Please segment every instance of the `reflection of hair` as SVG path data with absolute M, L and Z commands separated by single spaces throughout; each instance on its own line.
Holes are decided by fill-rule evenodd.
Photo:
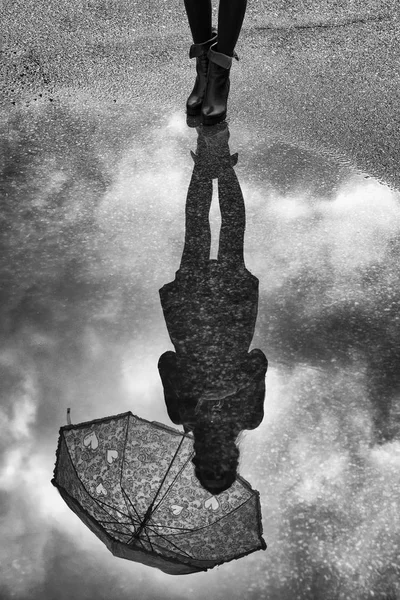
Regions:
M 196 424 L 193 431 L 195 456 L 192 461 L 195 467 L 195 473 L 202 486 L 211 493 L 216 495 L 224 491 L 230 487 L 236 479 L 239 459 L 239 450 L 236 443 L 240 429 L 236 424 L 229 421 L 213 423 L 204 419 Z

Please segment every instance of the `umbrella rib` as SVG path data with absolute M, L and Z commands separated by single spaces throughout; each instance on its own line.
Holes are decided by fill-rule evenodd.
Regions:
M 129 525 L 130 521 L 128 521 L 125 523 L 122 521 L 118 521 L 114 519 L 113 521 L 107 521 L 104 519 L 98 519 L 96 520 L 100 523 L 118 523 L 120 525 Z
M 130 544 L 131 544 L 135 541 L 136 542 L 137 540 L 145 551 L 149 551 L 148 550 L 145 546 L 141 539 L 132 535 L 129 540 L 125 543 Z
M 158 527 L 161 528 L 172 529 L 181 531 L 186 532 L 191 532 L 194 530 L 188 527 L 174 527 L 166 525 L 160 524 L 150 524 L 152 525 L 148 525 L 148 528 L 153 530 L 153 529 Z M 154 533 L 157 533 L 157 531 L 154 531 Z
M 182 532 L 187 533 L 191 533 L 193 529 L 187 528 L 174 528 L 164 525 L 154 525 L 150 523 L 149 525 L 149 522 L 146 526 L 146 529 L 156 535 L 161 536 L 161 535 L 155 528 L 157 527 L 175 529 L 180 529 Z
M 96 519 L 99 523 L 112 524 L 124 525 L 128 525 L 132 522 L 124 522 L 116 520 L 109 521 L 101 519 Z
M 141 538 L 137 538 L 133 537 L 133 540 L 138 540 L 141 545 L 143 548 L 143 549 L 147 551 L 148 550 L 144 544 L 144 543 Z
M 80 477 L 76 468 L 73 460 L 67 443 L 64 436 L 63 440 L 73 469 L 76 475 L 76 477 L 80 484 L 88 495 L 95 503 L 99 504 L 103 504 L 103 502 L 99 499 L 93 497 L 93 496 L 86 487 Z M 103 507 L 104 512 L 109 516 L 111 517 L 113 515 L 109 514 Z M 113 508 L 110 505 L 109 508 Z M 107 507 L 108 505 L 104 503 Z M 130 516 L 128 515 L 123 515 L 126 516 Z
M 117 512 L 123 516 L 129 518 L 129 513 L 128 515 L 120 511 L 116 508 L 103 502 L 102 500 L 94 498 L 90 493 L 86 490 L 91 499 L 98 505 L 102 508 L 102 509 L 109 517 L 113 518 L 113 515 L 104 508 L 104 506 L 113 510 Z M 108 521 L 104 521 L 99 519 L 98 517 L 94 517 L 98 523 L 104 522 L 107 523 Z M 114 516 L 114 521 L 109 521 L 110 524 L 111 523 L 115 523 L 119 524 L 120 523 Z
M 128 524 L 123 522 L 118 521 L 117 519 L 113 521 L 109 521 L 101 520 L 95 517 L 94 517 L 99 524 L 104 525 L 102 524 L 109 525 L 115 525 L 120 526 L 127 529 L 128 532 L 131 533 L 128 527 Z
M 94 497 L 89 494 L 90 496 L 93 500 L 101 505 L 103 505 L 113 510 L 121 515 L 125 517 L 130 518 L 130 515 L 128 514 L 123 513 L 123 512 L 111 505 L 110 505 L 103 501 L 99 499 L 95 499 Z M 108 515 L 108 516 L 112 517 L 112 514 L 111 514 L 104 509 L 103 509 Z M 118 522 L 117 519 L 116 522 Z
M 157 548 L 160 553 L 161 554 L 167 550 L 171 553 L 178 557 L 184 555 L 185 555 L 189 558 L 195 558 L 189 554 L 185 551 L 178 548 L 178 547 L 171 543 L 174 546 L 179 550 L 177 551 L 170 548 L 165 548 L 167 547 L 160 544 L 154 543 L 153 544 L 153 551 L 157 552 Z
M 135 542 L 138 541 L 141 545 L 145 551 L 148 551 L 141 538 L 138 538 L 134 536 L 130 536 L 132 537 L 125 543 L 130 544 L 135 541 Z M 153 544 L 149 539 L 147 540 L 153 552 L 155 551 L 154 548 L 156 547 L 162 549 L 160 550 L 165 550 L 165 547 L 159 544 L 153 542 Z
M 125 517 L 130 517 L 130 515 L 124 513 L 116 508 L 109 505 L 98 498 L 94 498 L 93 496 L 86 487 L 80 477 L 76 468 L 73 460 L 67 443 L 64 436 L 64 442 L 66 450 L 70 460 L 70 463 L 76 475 L 76 477 L 80 484 L 88 495 L 93 501 L 97 505 L 112 519 L 113 515 L 103 507 L 107 506 L 106 507 L 115 511 Z M 118 520 L 114 516 L 115 521 L 113 522 L 118 523 Z M 93 516 L 94 519 L 95 517 L 97 521 L 100 522 L 98 518 Z
M 185 554 L 188 558 L 193 558 L 193 556 L 175 544 L 167 538 L 158 533 L 156 533 L 156 535 L 170 544 L 179 551 L 179 553 Z M 156 544 L 154 545 L 164 549 L 166 548 L 158 544 Z
M 131 537 L 132 533 L 131 531 L 129 532 L 119 531 L 115 529 L 110 528 L 107 530 L 112 531 L 114 532 L 112 533 L 117 533 L 124 536 Z
M 127 531 L 120 531 L 118 532 L 122 535 L 126 535 L 130 536 L 132 533 L 131 529 L 128 527 L 129 523 L 123 523 L 117 520 L 115 521 L 105 521 L 97 519 L 96 519 L 98 523 L 105 527 L 106 529 L 111 531 L 113 529 L 112 526 L 113 525 L 117 527 L 123 528 Z
M 121 488 L 122 488 L 122 483 L 123 471 L 125 459 L 125 454 L 128 436 L 129 426 L 129 419 L 128 417 L 126 424 L 126 430 L 124 443 L 123 448 L 123 453 L 122 455 L 123 457 L 121 461 L 120 484 Z
M 183 442 L 185 438 L 186 437 L 182 437 L 182 438 L 167 469 L 156 493 L 148 509 L 148 513 L 151 514 L 154 512 L 153 507 L 158 495 L 160 492 L 169 472 L 170 472 L 172 466 L 178 454 Z M 158 504 L 156 508 L 157 508 L 159 504 Z
M 111 529 L 107 529 L 107 532 L 113 534 L 117 534 L 123 536 L 125 536 L 130 539 L 132 537 L 132 533 L 130 531 L 129 533 L 116 530 Z M 129 542 L 125 542 L 123 543 L 127 543 Z
M 135 541 L 139 541 L 144 550 L 148 551 L 141 538 L 136 535 L 136 531 L 134 534 L 130 536 L 130 539 L 126 542 L 129 544 L 133 543 Z M 153 551 L 153 546 L 146 531 L 144 529 L 143 532 L 146 536 L 147 537 L 147 541 L 149 544 L 152 551 Z
M 169 487 L 161 499 L 155 507 L 153 508 L 152 513 L 153 514 L 158 508 L 170 491 L 176 481 L 189 462 L 192 455 L 190 455 L 190 456 L 176 475 L 172 481 Z
M 152 532 L 160 538 L 163 539 L 173 546 L 180 552 L 187 555 L 190 558 L 194 558 L 184 550 L 180 548 L 175 544 L 172 542 L 167 538 L 156 532 Z M 165 550 L 165 546 L 160 545 L 153 541 L 153 545 L 160 548 Z
M 194 529 L 190 530 L 193 532 L 201 531 L 202 529 L 206 529 L 210 527 L 211 527 L 225 518 L 228 517 L 237 511 L 246 504 L 254 497 L 252 496 L 251 496 L 241 504 L 234 509 L 230 511 L 230 512 L 223 515 L 222 516 L 211 523 L 205 525 L 201 527 Z M 181 535 L 179 534 L 170 534 L 173 535 Z
M 250 497 L 237 507 L 230 512 L 223 515 L 218 519 L 212 522 L 200 527 L 196 528 L 183 528 L 173 527 L 165 525 L 159 524 L 161 525 L 156 525 L 152 524 L 151 527 L 160 527 L 179 530 L 182 530 L 182 532 L 188 532 L 192 533 L 206 529 L 210 527 L 219 522 L 225 518 L 231 515 L 242 507 L 254 497 L 250 495 Z M 170 535 L 178 536 L 183 534 L 179 533 L 171 533 Z M 155 531 L 156 535 L 161 535 Z
M 123 488 L 121 484 L 121 490 L 123 494 L 125 504 L 128 511 L 128 506 L 126 501 L 128 501 L 133 510 L 136 514 L 139 521 L 140 523 L 140 516 L 138 512 L 133 504 L 130 499 L 124 488 Z
M 143 532 L 145 535 L 147 539 L 148 544 L 149 543 L 151 550 L 152 551 L 154 551 L 154 549 L 151 541 L 149 537 L 148 533 L 145 528 L 143 531 Z

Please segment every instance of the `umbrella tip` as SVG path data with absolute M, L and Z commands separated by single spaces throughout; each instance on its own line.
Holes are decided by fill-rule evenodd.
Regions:
M 67 424 L 70 425 L 71 423 L 71 412 L 70 408 L 67 408 Z

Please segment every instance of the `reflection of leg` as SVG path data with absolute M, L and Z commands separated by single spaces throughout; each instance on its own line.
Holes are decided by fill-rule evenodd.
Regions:
M 209 260 L 211 244 L 211 232 L 209 220 L 209 214 L 212 198 L 212 180 L 200 170 L 195 167 L 193 172 L 188 191 L 186 207 L 185 242 L 181 263 L 181 268 L 196 268 L 202 264 Z
M 218 187 L 219 201 L 221 213 L 221 227 L 219 247 L 218 260 L 236 267 L 244 266 L 244 244 L 245 222 L 245 208 L 243 196 L 241 190 L 235 171 L 230 167 L 220 173 L 218 180 Z
M 218 46 L 217 51 L 226 55 L 232 56 L 237 41 L 240 33 L 246 10 L 247 0 L 220 0 L 218 18 Z
M 195 44 L 202 43 L 211 38 L 212 7 L 211 0 L 184 0 L 185 7 L 189 24 L 192 34 L 193 40 Z

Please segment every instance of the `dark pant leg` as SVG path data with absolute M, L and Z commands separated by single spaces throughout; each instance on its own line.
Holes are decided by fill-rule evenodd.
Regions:
M 181 269 L 197 269 L 202 267 L 210 258 L 211 240 L 211 232 L 209 220 L 209 213 L 212 200 L 212 181 L 207 175 L 206 170 L 195 167 L 193 171 L 188 191 L 186 203 L 185 239 L 185 243 L 180 266 Z
M 218 259 L 223 264 L 232 268 L 245 267 L 244 258 L 245 209 L 242 192 L 234 168 L 230 167 L 222 171 L 218 179 L 218 191 L 221 216 L 221 227 L 219 244 Z
M 232 56 L 241 30 L 246 10 L 247 0 L 220 0 L 218 16 L 218 51 L 229 56 Z
M 194 43 L 202 43 L 208 40 L 212 37 L 212 9 L 211 0 L 184 0 L 185 8 Z

